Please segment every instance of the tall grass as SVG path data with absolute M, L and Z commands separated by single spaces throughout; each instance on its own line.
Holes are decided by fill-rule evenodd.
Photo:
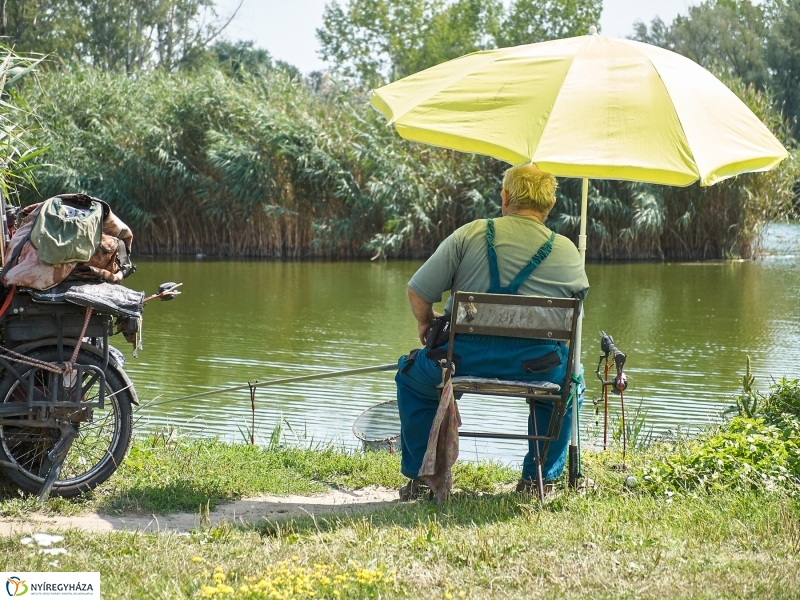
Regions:
M 106 199 L 136 231 L 138 252 L 165 254 L 195 253 L 273 257 L 423 257 L 430 253 L 442 239 L 460 225 L 474 219 L 499 214 L 500 177 L 506 165 L 492 159 L 443 150 L 404 141 L 369 107 L 365 94 L 324 81 L 313 86 L 277 69 L 265 77 L 231 79 L 214 69 L 176 73 L 141 73 L 134 77 L 77 69 L 43 74 L 40 86 L 28 89 L 42 125 L 36 145 L 52 147 L 45 160 L 52 165 L 38 178 L 41 196 L 80 190 Z M 590 199 L 590 257 L 606 259 L 751 257 L 757 251 L 761 223 L 786 211 L 791 202 L 791 182 L 797 170 L 794 163 L 772 174 L 747 176 L 710 188 L 663 188 L 615 182 L 594 182 Z M 576 237 L 579 184 L 566 179 L 560 187 L 558 207 L 551 220 L 553 228 Z M 784 127 L 765 96 L 741 85 L 738 91 L 776 131 Z M 37 201 L 40 195 L 28 189 L 23 201 Z
M 38 125 L 32 112 L 26 101 L 17 91 L 25 79 L 30 77 L 36 67 L 41 61 L 43 57 L 24 56 L 18 55 L 9 48 L 0 43 L 0 193 L 7 198 L 15 196 L 19 186 L 26 186 L 35 190 L 34 172 L 40 165 L 37 160 L 48 148 L 37 147 L 33 141 L 33 134 Z
M 487 160 L 402 142 L 366 106 L 365 97 L 333 87 L 318 92 L 282 74 L 235 83 L 218 72 L 168 74 L 157 72 L 133 78 L 88 70 L 69 74 L 46 75 L 36 100 L 38 113 L 46 128 L 41 134 L 53 146 L 48 160 L 55 165 L 39 178 L 42 196 L 68 190 L 83 190 L 106 199 L 135 230 L 138 250 L 153 253 L 195 253 L 281 257 L 423 254 L 462 222 L 497 209 L 487 195 L 497 190 L 500 164 L 486 170 Z M 37 200 L 37 195 L 28 192 L 25 201 Z

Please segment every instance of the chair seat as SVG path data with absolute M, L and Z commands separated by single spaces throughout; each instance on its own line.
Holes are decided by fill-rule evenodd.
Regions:
M 502 380 L 494 378 L 485 378 L 470 376 L 460 376 L 451 378 L 454 392 L 479 392 L 489 394 L 517 394 L 521 396 L 530 395 L 543 395 L 556 394 L 561 391 L 561 386 L 552 382 L 540 381 L 524 381 Z M 438 387 L 442 388 L 441 383 Z

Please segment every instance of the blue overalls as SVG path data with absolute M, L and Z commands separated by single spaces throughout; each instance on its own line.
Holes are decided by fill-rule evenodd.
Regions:
M 565 344 L 552 341 L 464 334 L 458 334 L 454 341 L 454 356 L 459 357 L 456 375 L 527 381 L 549 381 L 563 385 L 567 370 L 568 349 Z M 401 423 L 401 473 L 411 479 L 416 479 L 427 447 L 428 438 L 439 401 L 437 385 L 441 383 L 441 368 L 437 362 L 427 357 L 428 349 L 421 349 L 414 355 L 403 356 L 399 359 L 396 377 L 398 405 Z M 538 251 L 508 286 L 501 286 L 494 242 L 495 231 L 493 220 L 488 218 L 486 237 L 490 276 L 490 293 L 517 294 L 519 287 L 551 252 L 555 233 Z M 571 435 L 570 402 L 558 440 L 551 442 L 542 472 L 545 481 L 552 481 L 561 475 L 565 465 L 567 448 Z M 553 409 L 551 403 L 540 403 L 534 408 L 538 431 L 547 431 Z M 523 461 L 522 477 L 536 479 L 533 442 L 529 442 L 529 449 Z M 528 432 L 532 435 L 532 425 L 529 417 Z M 536 369 L 537 362 L 545 370 Z

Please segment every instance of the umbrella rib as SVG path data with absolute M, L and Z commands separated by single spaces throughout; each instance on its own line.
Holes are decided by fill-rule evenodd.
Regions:
M 536 146 L 531 153 L 529 162 L 534 163 L 534 157 L 544 136 L 544 132 L 553 114 L 556 105 L 563 89 L 563 84 L 566 79 L 578 53 L 584 46 L 586 44 L 581 44 L 579 50 L 573 54 L 570 58 L 569 66 L 564 70 L 564 77 L 562 80 L 555 98 L 551 104 L 549 113 L 542 128 L 542 135 L 540 135 L 536 141 Z
M 700 180 L 702 176 L 690 144 L 681 116 L 675 105 L 672 97 L 663 79 L 662 75 L 657 66 L 650 57 L 647 57 L 648 61 L 658 77 L 667 98 L 672 107 L 677 121 L 680 126 L 683 137 L 686 142 L 686 146 L 690 153 L 691 158 L 698 180 Z

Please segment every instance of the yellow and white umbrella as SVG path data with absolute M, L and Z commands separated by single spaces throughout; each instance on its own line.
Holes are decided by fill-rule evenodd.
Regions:
M 513 164 L 532 163 L 557 176 L 583 178 L 579 250 L 585 261 L 588 178 L 614 179 L 682 186 L 698 181 L 706 186 L 745 172 L 768 171 L 789 155 L 785 149 L 762 122 L 716 77 L 689 59 L 661 48 L 631 40 L 599 36 L 593 26 L 589 35 L 522 46 L 473 53 L 404 78 L 374 91 L 370 101 L 406 139 L 461 151 L 488 155 Z M 576 371 L 580 362 L 580 332 L 573 365 Z M 577 420 L 577 403 L 573 403 L 573 426 Z M 577 446 L 577 429 L 574 425 L 572 445 Z
M 769 170 L 787 156 L 786 150 L 761 121 L 716 77 L 689 59 L 661 48 L 631 40 L 591 35 L 474 53 L 422 71 L 374 91 L 371 101 L 404 138 L 456 150 L 488 155 L 513 164 L 531 163 L 558 176 L 625 180 L 683 186 L 699 181 L 706 186 L 744 172 Z

